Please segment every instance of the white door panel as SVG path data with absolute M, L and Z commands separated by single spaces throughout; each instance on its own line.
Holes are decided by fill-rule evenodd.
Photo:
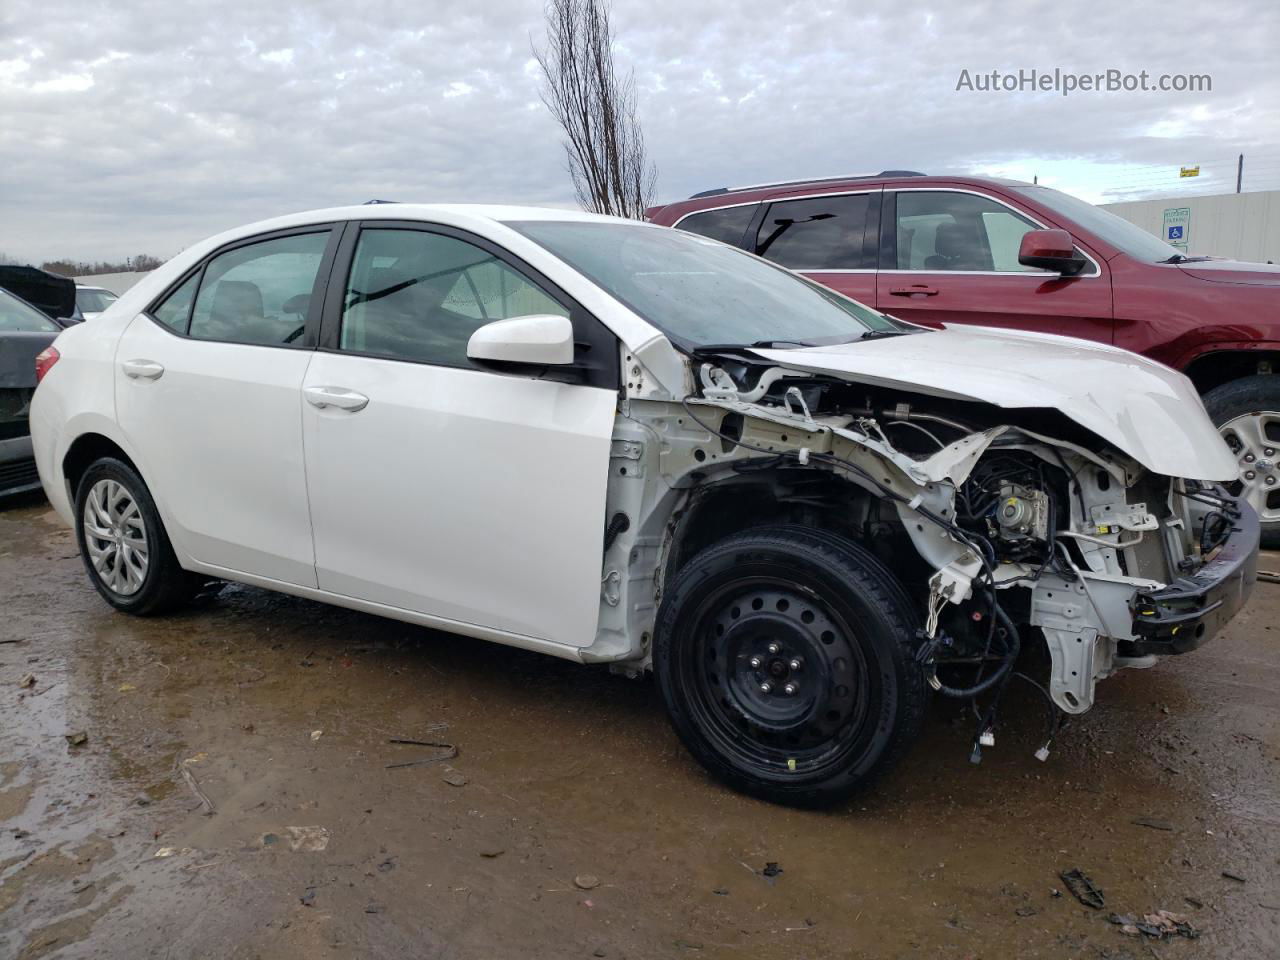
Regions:
M 593 642 L 598 614 L 609 447 L 617 392 L 473 370 L 331 353 L 317 353 L 304 382 L 303 426 L 319 588 L 446 619 L 578 646 Z M 325 397 L 355 397 L 344 406 L 323 402 Z
M 313 352 L 288 348 L 191 340 L 176 336 L 140 314 L 123 333 L 116 352 L 116 397 L 118 421 L 138 453 L 140 469 L 173 528 L 168 532 L 179 548 L 203 563 L 298 585 L 315 586 L 314 557 L 306 495 L 301 430 L 301 384 Z

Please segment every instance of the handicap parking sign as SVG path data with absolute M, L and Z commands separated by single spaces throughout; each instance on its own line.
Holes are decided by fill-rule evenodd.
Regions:
M 1190 207 L 1172 208 L 1163 210 L 1163 230 L 1166 241 L 1185 253 L 1188 247 L 1190 230 Z

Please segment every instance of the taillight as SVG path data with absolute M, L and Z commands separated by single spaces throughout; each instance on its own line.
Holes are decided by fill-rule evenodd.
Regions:
M 55 347 L 51 345 L 38 354 L 35 359 L 35 371 L 37 384 L 41 381 L 58 360 L 60 357 L 60 353 Z

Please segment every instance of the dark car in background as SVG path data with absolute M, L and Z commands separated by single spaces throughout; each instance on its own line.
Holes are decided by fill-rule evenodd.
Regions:
M 746 249 L 900 319 L 931 326 L 959 323 L 1021 329 L 1100 341 L 1141 353 L 1186 374 L 1201 393 L 1205 406 L 1236 456 L 1240 474 L 1231 491 L 1249 500 L 1262 519 L 1264 546 L 1280 546 L 1280 266 L 1185 255 L 1135 225 L 1075 197 L 1044 186 L 993 178 L 930 176 L 909 171 L 885 171 L 881 174 L 714 189 L 646 212 L 652 222 L 691 231 Z
M 81 320 L 77 303 L 77 288 L 75 282 L 70 278 L 31 266 L 9 265 L 0 265 L 0 289 L 7 291 L 40 311 L 63 327 Z
M 0 287 L 0 497 L 40 488 L 40 483 L 33 457 L 28 418 L 31 399 L 37 382 L 37 359 L 52 343 L 62 328 L 39 309 Z

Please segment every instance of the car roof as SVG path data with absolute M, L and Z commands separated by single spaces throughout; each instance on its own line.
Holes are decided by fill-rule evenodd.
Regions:
M 498 224 L 530 220 L 626 223 L 648 226 L 642 221 L 597 214 L 572 209 L 504 204 L 416 203 L 378 201 L 351 205 L 302 211 L 242 225 L 206 239 L 188 249 L 206 250 L 258 234 L 295 227 L 334 222 L 387 219 L 459 224 L 469 222 L 472 226 L 483 222 Z

